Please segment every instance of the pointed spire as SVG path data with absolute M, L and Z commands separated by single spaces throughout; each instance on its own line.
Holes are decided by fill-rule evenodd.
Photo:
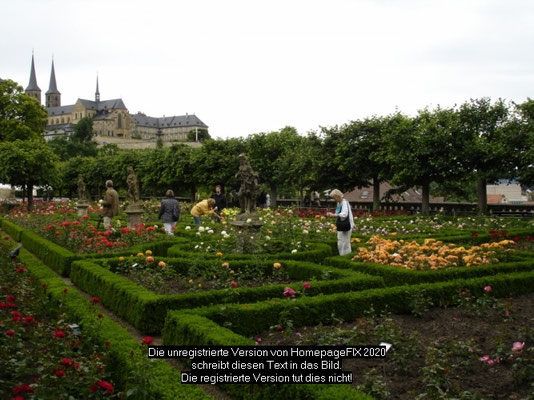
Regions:
M 100 100 L 99 83 L 98 79 L 98 75 L 97 73 L 96 87 L 95 98 L 95 102 L 99 102 Z
M 41 91 L 37 84 L 35 69 L 34 62 L 34 55 L 32 50 L 32 55 L 31 70 L 30 79 L 27 89 L 26 87 L 26 92 L 31 91 Z
M 52 58 L 52 64 L 51 71 L 49 88 L 46 94 L 60 94 L 60 93 L 57 88 L 56 81 L 55 72 L 54 61 Z

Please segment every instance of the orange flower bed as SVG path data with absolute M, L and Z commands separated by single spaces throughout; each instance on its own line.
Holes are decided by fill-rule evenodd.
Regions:
M 434 270 L 446 268 L 463 266 L 468 267 L 485 264 L 492 264 L 500 261 L 496 256 L 497 252 L 511 252 L 510 246 L 515 245 L 513 240 L 503 240 L 499 242 L 484 243 L 479 246 L 473 246 L 468 249 L 451 244 L 445 244 L 441 241 L 426 238 L 423 244 L 411 241 L 385 239 L 378 236 L 372 236 L 367 242 L 367 247 L 358 247 L 356 255 L 351 259 L 355 261 L 378 263 L 413 270 L 424 270 L 429 269 Z

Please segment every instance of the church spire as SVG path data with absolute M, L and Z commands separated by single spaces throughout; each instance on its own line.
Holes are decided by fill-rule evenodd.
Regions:
M 52 58 L 52 64 L 51 71 L 49 88 L 46 94 L 46 108 L 52 107 L 56 107 L 61 106 L 61 93 L 58 91 L 56 81 L 55 72 L 54 61 Z
M 41 102 L 41 89 L 38 87 L 36 77 L 34 62 L 34 55 L 32 50 L 32 58 L 31 67 L 30 80 L 28 86 L 25 91 L 27 94 Z
M 96 87 L 95 98 L 95 102 L 97 102 L 97 104 L 100 100 L 99 83 L 98 79 L 98 75 L 97 73 Z

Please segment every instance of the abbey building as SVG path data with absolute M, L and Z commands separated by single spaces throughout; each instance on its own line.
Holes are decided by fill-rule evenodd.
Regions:
M 142 145 L 146 141 L 155 143 L 156 139 L 161 138 L 163 142 L 186 141 L 188 132 L 209 128 L 195 115 L 188 115 L 164 117 L 151 117 L 142 113 L 130 114 L 122 99 L 101 100 L 97 78 L 95 96 L 94 100 L 78 99 L 74 105 L 61 105 L 61 94 L 57 88 L 54 64 L 52 60 L 49 88 L 45 95 L 45 106 L 48 113 L 48 121 L 45 135 L 47 139 L 61 135 L 70 135 L 78 122 L 85 117 L 90 117 L 93 121 L 93 131 L 97 142 L 121 144 L 138 142 Z M 29 84 L 25 90 L 27 94 L 35 98 L 41 103 L 41 90 L 37 84 L 33 54 L 32 59 Z

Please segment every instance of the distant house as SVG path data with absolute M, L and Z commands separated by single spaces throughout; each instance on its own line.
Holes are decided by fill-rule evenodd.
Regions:
M 344 194 L 344 196 L 347 200 L 355 202 L 373 202 L 373 187 L 371 186 L 366 188 L 356 188 L 352 191 Z M 397 195 L 393 195 L 391 201 L 394 202 L 407 202 L 420 203 L 422 200 L 422 194 L 420 189 L 415 188 L 411 188 L 402 193 Z M 395 187 L 386 182 L 380 184 L 380 195 L 382 199 L 387 191 Z M 430 202 L 435 203 L 439 203 L 444 201 L 443 197 L 436 197 L 430 196 Z
M 521 186 L 518 182 L 513 180 L 509 181 L 504 179 L 500 179 L 496 184 L 488 185 L 486 186 L 487 196 L 487 200 L 488 204 L 492 203 L 507 204 L 522 204 L 527 202 L 527 196 L 523 194 Z

